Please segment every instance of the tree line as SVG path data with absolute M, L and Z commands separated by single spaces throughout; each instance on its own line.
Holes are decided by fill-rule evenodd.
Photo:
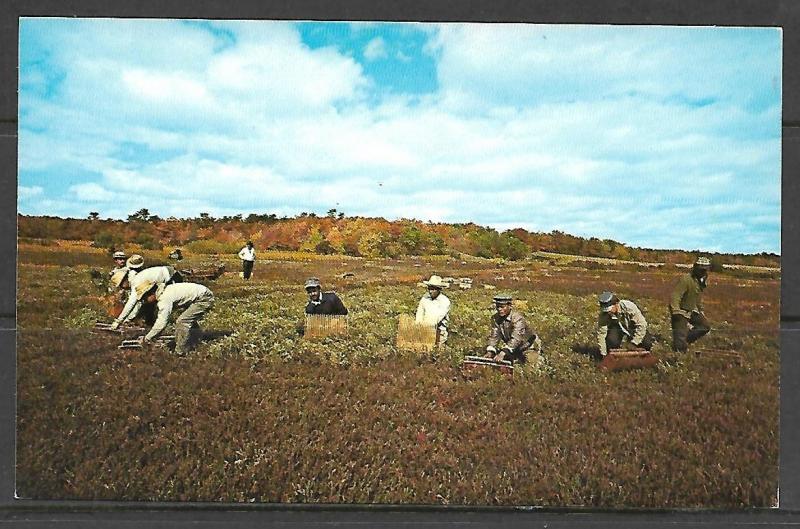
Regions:
M 675 263 L 691 262 L 699 250 L 637 248 L 609 239 L 579 237 L 555 230 L 548 233 L 532 232 L 519 228 L 502 232 L 472 223 L 437 223 L 408 219 L 389 221 L 383 218 L 349 217 L 333 208 L 322 217 L 310 212 L 291 217 L 263 214 L 238 215 L 216 218 L 205 212 L 194 218 L 161 218 L 144 208 L 129 215 L 126 220 L 101 219 L 97 212 L 91 212 L 86 219 L 18 215 L 18 235 L 23 238 L 89 240 L 99 247 L 112 249 L 124 247 L 126 243 L 134 243 L 148 249 L 159 249 L 165 246 L 195 247 L 204 253 L 225 253 L 237 249 L 245 240 L 252 240 L 257 248 L 370 257 L 397 257 L 405 255 L 455 255 L 461 253 L 481 257 L 515 260 L 527 257 L 538 251 L 636 261 Z M 760 266 L 780 266 L 780 255 L 765 252 L 757 254 L 712 254 L 726 263 Z

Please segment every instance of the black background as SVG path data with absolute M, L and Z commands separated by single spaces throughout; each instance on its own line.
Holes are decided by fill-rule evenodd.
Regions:
M 666 528 L 703 527 L 800 526 L 800 360 L 800 256 L 797 231 L 798 215 L 794 209 L 800 195 L 800 106 L 799 101 L 800 3 L 795 0 L 698 1 L 570 0 L 558 2 L 528 1 L 441 1 L 416 2 L 344 0 L 336 1 L 180 1 L 176 0 L 111 2 L 96 0 L 48 1 L 15 1 L 0 2 L 0 522 L 3 526 L 42 527 L 260 527 L 265 525 L 284 527 L 518 527 Z M 16 240 L 18 17 L 25 16 L 250 19 L 433 21 L 755 26 L 783 26 L 783 93 L 781 363 L 780 483 L 779 508 L 747 511 L 634 511 L 530 510 L 510 508 L 456 508 L 400 506 L 326 506 L 217 504 L 201 503 L 136 503 L 15 500 L 14 493 Z

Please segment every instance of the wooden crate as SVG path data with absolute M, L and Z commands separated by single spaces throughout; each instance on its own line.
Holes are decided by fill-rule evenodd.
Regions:
M 606 371 L 615 371 L 647 368 L 654 367 L 658 362 L 658 358 L 649 351 L 642 349 L 635 350 L 611 349 L 603 360 L 599 363 L 599 369 Z
M 512 362 L 504 360 L 498 361 L 480 356 L 465 356 L 461 366 L 461 370 L 463 375 L 468 378 L 474 378 L 485 372 L 497 371 L 510 378 L 513 378 L 514 367 Z
M 741 366 L 744 361 L 741 353 L 732 350 L 706 348 L 695 351 L 696 356 L 706 359 L 711 359 L 725 363 Z
M 343 315 L 310 315 L 306 314 L 304 337 L 308 339 L 318 339 L 333 335 L 346 335 L 348 329 L 347 316 Z
M 396 345 L 398 349 L 416 351 L 431 351 L 436 347 L 437 339 L 437 330 L 435 325 L 416 324 L 415 318 L 405 314 L 401 314 L 399 318 Z

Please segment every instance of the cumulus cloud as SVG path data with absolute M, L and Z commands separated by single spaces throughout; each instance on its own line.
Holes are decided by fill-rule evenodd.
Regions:
M 439 24 L 408 26 L 405 30 L 425 33 L 437 81 L 436 91 L 413 95 L 382 89 L 369 74 L 377 59 L 389 59 L 389 24 L 352 26 L 359 48 L 309 47 L 294 23 L 249 22 L 22 19 L 20 49 L 20 211 L 85 217 L 88 205 L 105 216 L 122 217 L 143 206 L 162 216 L 193 216 L 204 210 L 215 215 L 268 211 L 287 215 L 336 207 L 347 214 L 484 224 L 503 229 L 516 227 L 602 237 L 650 247 L 725 249 L 732 251 L 778 251 L 780 202 L 780 92 L 780 34 L 764 29 Z M 400 62 L 417 64 L 405 47 Z
M 380 37 L 375 37 L 367 43 L 364 49 L 364 56 L 367 60 L 372 61 L 388 57 L 388 54 L 386 48 L 386 43 L 384 39 Z

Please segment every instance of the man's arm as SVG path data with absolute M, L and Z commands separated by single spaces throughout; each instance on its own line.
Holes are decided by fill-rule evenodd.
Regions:
M 132 286 L 126 303 L 118 317 L 115 319 L 115 323 L 118 325 L 124 321 L 130 315 L 134 308 L 138 300 L 133 286 Z
M 335 314 L 340 315 L 345 315 L 349 314 L 347 309 L 344 305 L 342 301 L 338 296 L 334 294 L 335 298 L 334 303 L 335 310 Z
M 421 323 L 424 321 L 425 311 L 425 298 L 423 297 L 419 301 L 415 317 L 415 323 Z
M 173 307 L 173 303 L 158 303 L 158 313 L 156 321 L 151 329 L 144 338 L 145 341 L 150 341 L 161 333 L 167 324 Z
M 487 349 L 495 349 L 500 340 L 500 335 L 499 328 L 493 316 L 491 322 L 491 328 L 487 343 Z
M 679 314 L 684 316 L 689 317 L 683 309 L 680 307 L 681 301 L 686 291 L 686 284 L 685 277 L 682 277 L 677 284 L 672 293 L 670 300 L 670 305 L 672 314 Z
M 647 322 L 639 308 L 635 304 L 631 303 L 627 308 L 630 310 L 631 318 L 635 326 L 634 332 L 630 342 L 637 346 L 641 344 L 645 337 L 647 329 Z

